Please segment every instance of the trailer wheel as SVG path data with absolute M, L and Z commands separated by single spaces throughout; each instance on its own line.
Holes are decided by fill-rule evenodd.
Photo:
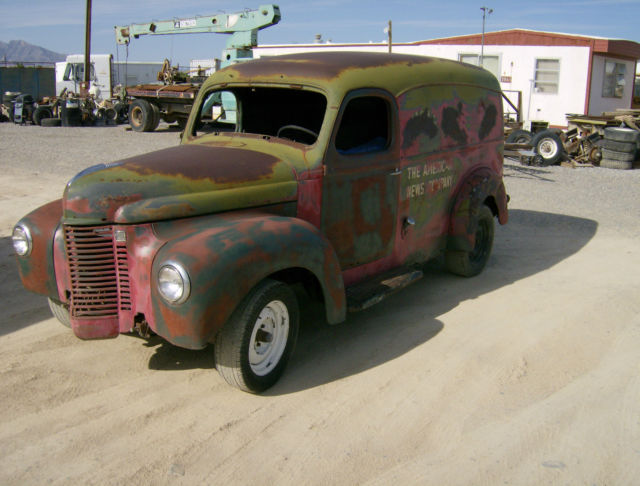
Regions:
M 259 284 L 248 294 L 216 337 L 214 353 L 216 368 L 225 380 L 231 385 L 245 391 L 258 393 L 274 385 L 282 374 L 295 345 L 298 329 L 299 313 L 296 295 L 288 285 L 278 281 L 267 279 Z
M 46 106 L 38 106 L 34 111 L 32 115 L 33 122 L 37 125 L 42 125 L 42 120 L 48 118 L 52 118 L 53 114 L 50 108 Z
M 159 108 L 156 104 L 152 103 L 150 103 L 151 108 L 153 113 L 154 119 L 149 131 L 153 131 L 158 127 L 161 120 L 161 116 Z
M 553 165 L 560 161 L 563 156 L 564 149 L 563 144 L 558 134 L 550 130 L 544 130 L 535 134 L 532 140 L 532 144 L 535 152 L 543 158 L 545 166 Z
M 151 104 L 147 101 L 143 99 L 136 99 L 130 104 L 129 115 L 129 122 L 133 130 L 139 132 L 146 132 L 150 131 L 155 119 L 154 111 Z
M 445 254 L 445 264 L 448 271 L 457 275 L 467 277 L 471 277 L 479 274 L 484 268 L 490 256 L 494 237 L 494 225 L 493 214 L 487 206 L 484 205 L 479 208 L 477 216 L 477 225 L 475 237 L 475 244 L 472 251 L 447 250 Z
M 510 143 L 527 144 L 531 143 L 534 134 L 526 130 L 518 129 L 510 133 L 507 137 L 505 141 L 506 143 Z

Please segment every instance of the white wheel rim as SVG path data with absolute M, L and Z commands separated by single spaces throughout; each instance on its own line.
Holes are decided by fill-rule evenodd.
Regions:
M 545 159 L 551 158 L 556 155 L 557 151 L 557 145 L 553 139 L 543 139 L 538 146 L 539 154 L 542 155 Z
M 284 352 L 287 342 L 289 330 L 289 316 L 287 307 L 283 302 L 275 300 L 270 302 L 263 308 L 255 322 L 252 332 L 249 344 L 249 362 L 252 372 L 259 376 L 264 376 L 273 370 L 277 365 Z

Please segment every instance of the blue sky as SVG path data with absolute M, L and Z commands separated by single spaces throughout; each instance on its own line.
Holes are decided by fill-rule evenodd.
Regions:
M 318 0 L 314 1 L 274 1 L 281 9 L 282 19 L 279 24 L 260 32 L 258 42 L 268 44 L 291 43 L 312 43 L 316 33 L 335 43 L 381 41 L 387 38 L 383 31 L 388 20 L 393 20 L 393 42 L 407 42 L 441 37 L 479 33 L 482 29 L 482 5 L 494 10 L 485 23 L 487 31 L 521 28 L 625 39 L 640 42 L 640 0 L 480 0 L 420 0 L 377 1 L 373 0 Z M 65 54 L 84 53 L 84 38 L 85 0 L 0 0 L 0 41 L 21 40 Z M 116 46 L 113 26 L 220 13 L 232 13 L 248 8 L 257 8 L 259 3 L 216 0 L 93 0 L 92 39 L 92 53 L 112 53 L 123 61 L 126 55 L 125 48 Z M 219 57 L 227 36 L 216 34 L 144 36 L 131 42 L 128 51 L 129 61 L 160 61 L 168 56 L 175 63 L 188 64 L 189 60 Z

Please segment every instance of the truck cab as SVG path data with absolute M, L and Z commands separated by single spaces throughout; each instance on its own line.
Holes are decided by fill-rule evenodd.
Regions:
M 215 73 L 200 89 L 179 146 L 87 169 L 70 181 L 62 198 L 26 216 L 15 226 L 14 243 L 24 286 L 49 297 L 53 312 L 82 339 L 113 337 L 132 330 L 153 331 L 177 346 L 200 350 L 213 342 L 215 366 L 228 383 L 246 391 L 260 392 L 278 381 L 294 348 L 300 316 L 296 290 L 303 290 L 324 305 L 326 319 L 331 325 L 344 321 L 348 312 L 368 308 L 422 276 L 421 265 L 442 254 L 450 271 L 469 278 L 481 272 L 490 256 L 496 218 L 502 225 L 508 221 L 507 198 L 502 178 L 503 140 L 501 92 L 497 80 L 484 69 L 448 60 L 395 54 L 353 53 L 315 53 L 272 57 L 230 66 Z M 234 106 L 233 116 L 226 116 L 224 107 Z

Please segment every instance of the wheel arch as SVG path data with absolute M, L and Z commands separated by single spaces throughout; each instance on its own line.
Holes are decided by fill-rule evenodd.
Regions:
M 324 302 L 327 320 L 331 323 L 343 321 L 346 315 L 346 299 L 340 266 L 332 247 L 313 225 L 296 218 L 254 214 L 236 218 L 219 218 L 213 225 L 203 222 L 203 228 L 192 228 L 192 233 L 166 242 L 154 258 L 152 273 L 154 280 L 161 265 L 168 261 L 178 262 L 187 268 L 190 275 L 192 294 L 185 304 L 172 306 L 162 300 L 156 287 L 152 286 L 153 310 L 156 332 L 178 346 L 197 349 L 215 340 L 215 336 L 247 294 L 262 281 L 268 278 L 286 283 L 299 283 L 312 292 L 319 292 Z
M 453 201 L 450 213 L 450 219 L 447 238 L 447 250 L 471 251 L 475 246 L 476 216 L 479 209 L 483 205 L 488 207 L 501 224 L 506 224 L 508 220 L 508 214 L 507 205 L 508 199 L 502 177 L 488 168 L 480 168 L 467 175 L 459 186 Z

